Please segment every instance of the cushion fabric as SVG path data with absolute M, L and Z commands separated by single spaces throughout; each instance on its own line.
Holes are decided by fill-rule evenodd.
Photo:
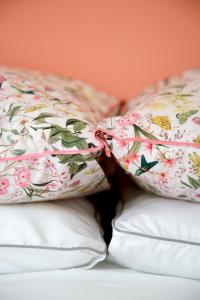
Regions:
M 196 201 L 200 201 L 200 69 L 196 69 L 184 73 L 178 76 L 162 80 L 146 90 L 140 95 L 130 100 L 125 106 L 123 116 L 104 120 L 99 126 L 98 130 L 103 132 L 112 152 L 122 167 L 133 176 L 134 180 L 142 187 L 159 195 L 167 197 Z
M 109 249 L 109 259 L 114 262 L 126 267 L 144 272 L 200 279 L 200 207 L 199 203 L 167 199 L 165 198 L 141 191 L 135 193 L 129 194 L 122 213 L 113 221 L 113 237 Z
M 106 246 L 101 235 L 100 228 L 94 216 L 94 209 L 90 202 L 86 199 L 68 199 L 66 200 L 61 200 L 45 202 L 27 203 L 0 206 L 0 226 L 1 230 L 0 237 L 0 274 L 62 269 L 77 268 L 89 268 L 95 265 L 99 261 L 105 260 L 106 254 Z
M 103 93 L 95 91 L 92 87 L 76 80 L 61 77 L 54 75 L 44 75 L 34 71 L 16 70 L 0 67 L 0 174 L 0 203 L 8 203 L 45 200 L 79 196 L 103 190 L 108 188 L 108 183 L 99 164 L 99 158 L 103 145 L 100 140 L 95 138 L 94 132 L 99 121 L 110 112 L 114 112 L 118 100 Z

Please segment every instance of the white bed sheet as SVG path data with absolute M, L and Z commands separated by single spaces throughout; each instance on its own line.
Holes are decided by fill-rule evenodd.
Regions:
M 200 300 L 200 281 L 180 278 L 154 275 L 129 270 L 106 262 L 107 263 L 101 263 L 92 270 L 67 270 L 29 273 L 6 275 L 0 275 L 0 300 L 87 300 L 104 300 L 106 299 L 113 300 L 167 300 L 171 299 L 176 300 Z

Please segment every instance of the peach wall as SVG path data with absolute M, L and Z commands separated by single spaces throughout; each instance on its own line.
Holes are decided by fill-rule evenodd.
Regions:
M 44 71 L 57 72 L 82 79 L 120 97 L 129 97 L 153 81 L 167 75 L 178 72 L 184 69 L 200 65 L 200 0 L 194 0 L 0 0 L 0 64 L 6 64 L 12 66 L 19 66 L 43 70 Z

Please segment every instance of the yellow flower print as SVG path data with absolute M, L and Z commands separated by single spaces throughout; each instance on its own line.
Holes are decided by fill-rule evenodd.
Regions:
M 167 131 L 171 129 L 171 124 L 168 116 L 156 116 L 152 118 L 151 117 L 151 121 L 155 124 L 161 127 L 162 129 Z
M 194 142 L 200 144 L 200 135 L 198 135 L 196 139 L 195 138 Z
M 37 104 L 29 107 L 23 112 L 32 112 L 37 110 L 40 109 L 47 107 L 47 105 L 42 103 L 39 104 Z
M 189 155 L 190 158 L 193 164 L 193 166 L 194 170 L 198 177 L 199 176 L 200 178 L 200 155 L 196 154 L 198 153 L 193 152 L 193 153 Z
M 149 109 L 153 110 L 154 111 L 159 111 L 163 109 L 164 109 L 165 105 L 164 107 L 164 104 L 158 101 L 158 102 L 155 101 L 147 105 Z

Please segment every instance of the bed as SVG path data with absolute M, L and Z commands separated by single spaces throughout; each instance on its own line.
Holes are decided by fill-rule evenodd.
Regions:
M 0 275 L 0 299 L 3 300 L 60 300 L 69 299 L 75 300 L 79 299 L 88 300 L 97 300 L 101 299 L 118 300 L 148 300 L 165 300 L 169 299 L 178 300 L 200 300 L 200 281 L 181 278 L 154 275 L 126 269 L 108 262 L 98 263 L 96 267 L 90 270 L 77 270 L 79 269 L 42 272 L 26 273 L 7 275 Z

